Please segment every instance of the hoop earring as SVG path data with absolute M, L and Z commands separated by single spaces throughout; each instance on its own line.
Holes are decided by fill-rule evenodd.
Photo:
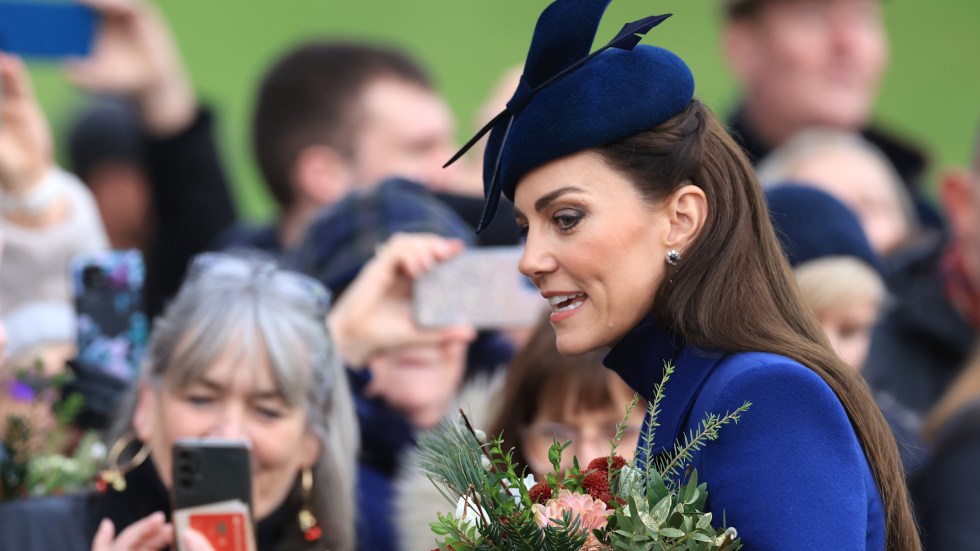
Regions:
M 302 501 L 302 505 L 298 515 L 298 523 L 305 540 L 309 542 L 314 542 L 320 540 L 322 536 L 322 530 L 318 525 L 316 519 L 311 510 L 310 504 L 313 486 L 313 477 L 312 470 L 308 467 L 304 467 L 301 473 Z
M 675 266 L 680 262 L 682 258 L 682 253 L 676 249 L 672 249 L 667 252 L 665 258 L 668 265 Z
M 108 467 L 99 473 L 95 483 L 97 491 L 104 492 L 111 486 L 116 492 L 123 492 L 127 487 L 125 475 L 142 464 L 149 457 L 150 449 L 145 443 L 140 442 L 140 448 L 132 458 L 123 465 L 118 464 L 121 455 L 132 443 L 137 441 L 135 434 L 130 433 L 118 439 L 111 447 L 106 462 Z

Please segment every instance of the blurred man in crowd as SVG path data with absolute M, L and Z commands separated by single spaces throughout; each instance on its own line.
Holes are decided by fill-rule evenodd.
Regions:
M 920 414 L 928 412 L 962 369 L 975 343 L 980 324 L 980 135 L 973 152 L 972 169 L 947 173 L 941 185 L 941 201 L 948 221 L 949 231 L 945 238 L 935 237 L 910 250 L 890 279 L 889 286 L 894 299 L 885 311 L 873 335 L 865 372 L 871 385 L 889 392 L 905 405 Z
M 939 216 L 918 191 L 926 165 L 925 155 L 913 146 L 871 124 L 870 118 L 888 60 L 888 42 L 883 22 L 880 0 L 723 0 L 725 11 L 723 47 L 729 64 L 742 90 L 742 99 L 730 122 L 733 133 L 755 163 L 803 129 L 820 126 L 859 133 L 883 151 L 912 192 L 919 216 L 925 225 L 939 226 Z
M 253 150 L 268 189 L 282 209 L 277 228 L 264 228 L 231 236 L 229 243 L 245 244 L 269 250 L 290 246 L 299 240 L 311 216 L 323 206 L 335 204 L 351 190 L 375 185 L 388 176 L 399 176 L 419 181 L 435 189 L 444 189 L 455 176 L 455 169 L 442 170 L 442 164 L 454 153 L 454 121 L 448 107 L 433 89 L 430 79 L 420 66 L 399 51 L 366 44 L 320 41 L 303 44 L 286 54 L 266 73 L 259 88 L 253 120 Z

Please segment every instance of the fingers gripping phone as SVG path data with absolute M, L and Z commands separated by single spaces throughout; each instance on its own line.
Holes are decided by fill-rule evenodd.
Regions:
M 183 550 L 181 535 L 188 529 L 193 529 L 205 537 L 216 551 L 256 551 L 252 510 L 252 476 L 250 450 L 239 440 L 209 439 L 179 440 L 173 447 L 172 486 L 174 509 L 173 519 L 179 550 Z
M 87 56 L 91 50 L 98 20 L 98 16 L 92 8 L 73 2 L 42 0 L 0 0 L 0 51 L 32 58 L 56 59 Z
M 524 248 L 518 247 L 493 247 L 470 249 L 441 264 L 414 282 L 413 291 L 413 306 L 416 322 L 423 327 L 437 327 L 471 323 L 477 329 L 532 327 L 538 322 L 547 304 L 531 281 L 518 271 L 518 264 Z
M 102 371 L 120 380 L 127 382 L 135 380 L 147 345 L 149 329 L 142 301 L 144 267 L 141 252 L 134 250 L 115 250 L 82 254 L 73 259 L 71 271 L 77 319 L 76 340 L 78 351 L 77 361 Z

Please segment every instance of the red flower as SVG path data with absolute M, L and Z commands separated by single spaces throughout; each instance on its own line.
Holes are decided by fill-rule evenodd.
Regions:
M 625 459 L 618 455 L 612 457 L 612 465 L 610 469 L 609 457 L 605 456 L 594 459 L 588 464 L 587 470 L 595 470 L 602 471 L 607 473 L 611 470 L 621 470 L 627 463 Z
M 595 499 L 600 499 L 608 503 L 609 490 L 608 475 L 604 470 L 594 470 L 583 479 L 582 484 L 583 488 Z
M 544 481 L 536 483 L 529 491 L 529 497 L 532 503 L 545 504 L 552 496 L 552 488 Z

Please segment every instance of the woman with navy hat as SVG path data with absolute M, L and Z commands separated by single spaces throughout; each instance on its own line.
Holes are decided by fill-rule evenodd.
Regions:
M 836 357 L 816 321 L 801 305 L 793 277 L 767 215 L 766 204 L 749 162 L 712 113 L 694 96 L 693 76 L 682 60 L 665 49 L 637 45 L 641 35 L 667 18 L 659 15 L 627 25 L 609 44 L 589 53 L 607 0 L 557 0 L 544 11 L 538 22 L 520 84 L 507 106 L 471 143 L 490 131 L 484 166 L 486 203 L 483 225 L 494 215 L 501 192 L 515 203 L 516 220 L 527 240 L 520 267 L 551 304 L 558 349 L 568 356 L 611 347 L 604 363 L 649 400 L 668 360 L 677 367 L 667 386 L 653 441 L 654 453 L 666 451 L 709 412 L 724 414 L 749 401 L 752 408 L 695 457 L 691 466 L 709 483 L 708 509 L 736 529 L 748 550 L 822 549 L 920 549 L 894 440 L 861 377 Z

